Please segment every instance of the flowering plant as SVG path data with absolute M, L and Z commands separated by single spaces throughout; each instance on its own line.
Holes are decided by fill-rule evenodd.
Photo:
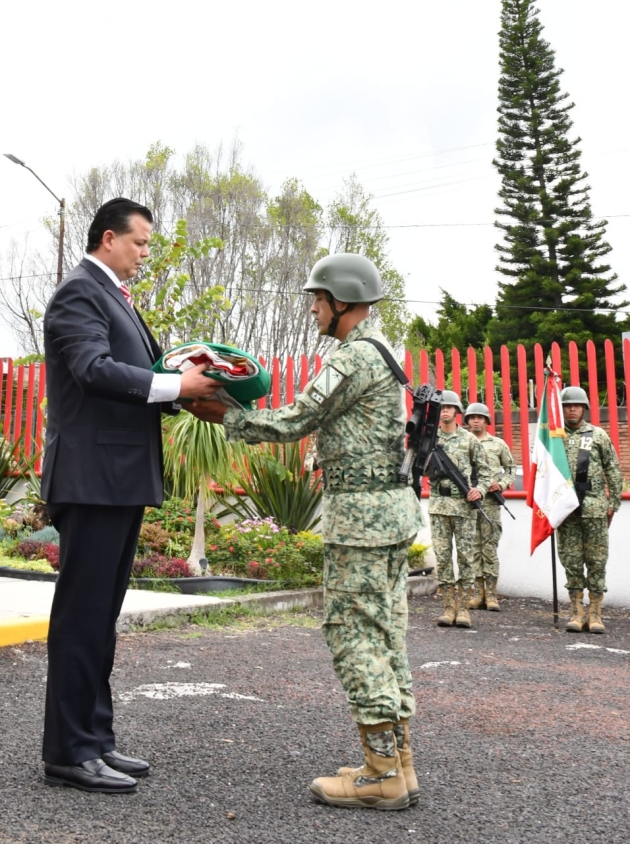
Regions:
M 222 526 L 217 526 L 209 533 L 206 551 L 209 573 L 278 581 L 286 584 L 306 586 L 321 584 L 323 568 L 323 544 L 321 538 L 309 532 L 293 534 L 278 525 L 271 517 L 261 519 L 249 519 Z

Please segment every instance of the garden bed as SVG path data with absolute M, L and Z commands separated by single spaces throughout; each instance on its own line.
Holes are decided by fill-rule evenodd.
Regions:
M 203 576 L 172 578 L 130 578 L 129 588 L 136 588 L 155 589 L 161 586 L 169 586 L 184 594 L 198 594 L 208 592 L 215 592 L 233 589 L 250 589 L 256 586 L 266 586 L 271 588 L 278 585 L 278 581 L 216 575 L 218 576 Z M 33 581 L 55 582 L 58 576 L 57 572 L 50 573 L 16 568 L 12 567 L 0 566 L 0 577 L 8 577 Z

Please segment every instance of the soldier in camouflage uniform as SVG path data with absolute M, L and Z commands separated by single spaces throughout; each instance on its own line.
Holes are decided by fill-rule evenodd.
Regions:
M 468 606 L 475 585 L 474 551 L 477 511 L 467 503 L 482 499 L 491 482 L 491 473 L 482 448 L 475 437 L 456 423 L 456 414 L 464 412 L 458 394 L 450 390 L 443 390 L 442 396 L 441 418 L 437 441 L 471 484 L 473 474 L 477 482 L 465 498 L 455 484 L 443 475 L 435 474 L 429 465 L 430 494 L 429 509 L 432 542 L 437 564 L 437 574 L 445 610 L 436 623 L 440 626 L 456 626 L 471 628 L 471 621 Z M 453 537 L 456 543 L 459 578 L 455 578 L 453 562 Z M 456 586 L 459 594 L 456 602 Z
M 490 521 L 477 514 L 474 562 L 476 576 L 475 591 L 469 603 L 471 609 L 486 609 L 490 611 L 499 611 L 497 585 L 499 574 L 498 546 L 502 532 L 501 513 L 501 505 L 488 493 L 497 492 L 502 493 L 514 483 L 516 468 L 513 457 L 505 441 L 488 433 L 487 429 L 491 422 L 490 411 L 486 404 L 475 402 L 468 406 L 464 415 L 464 421 L 483 447 L 492 475 L 492 480 L 482 504 L 483 511 Z
M 423 522 L 419 503 L 411 487 L 396 480 L 403 457 L 406 415 L 403 390 L 378 349 L 363 338 L 386 342 L 369 317 L 369 305 L 383 297 L 380 277 L 375 266 L 364 257 L 340 253 L 321 259 L 314 267 L 305 289 L 315 294 L 312 310 L 320 332 L 341 340 L 318 375 L 290 406 L 247 412 L 229 409 L 215 402 L 205 402 L 202 411 L 208 421 L 223 421 L 228 440 L 295 442 L 317 430 L 317 460 L 325 479 L 323 506 L 325 637 L 332 654 L 334 668 L 346 693 L 354 720 L 358 724 L 365 760 L 363 767 L 339 769 L 337 777 L 320 777 L 310 785 L 315 798 L 330 805 L 401 809 L 418 800 L 419 791 L 409 746 L 409 718 L 416 712 L 411 675 L 406 653 L 408 550 Z
M 585 409 L 590 406 L 585 391 L 578 387 L 566 387 L 561 394 L 566 432 L 565 447 L 572 475 L 581 503 L 580 508 L 569 515 L 557 528 L 559 558 L 565 569 L 570 600 L 570 618 L 566 627 L 567 631 L 576 632 L 587 630 L 593 633 L 605 633 L 601 615 L 603 595 L 606 590 L 605 574 L 609 545 L 608 530 L 614 514 L 620 507 L 623 479 L 616 452 L 608 435 L 602 428 L 594 426 L 584 419 Z M 586 479 L 579 477 L 579 452 L 584 456 L 588 455 L 588 469 Z M 585 586 L 589 591 L 589 609 L 587 617 L 582 601 Z

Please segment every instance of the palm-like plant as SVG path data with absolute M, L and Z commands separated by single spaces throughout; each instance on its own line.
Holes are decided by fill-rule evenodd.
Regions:
M 195 531 L 188 561 L 195 572 L 201 573 L 199 560 L 205 556 L 205 538 L 204 517 L 208 505 L 210 489 L 213 483 L 228 486 L 234 482 L 235 474 L 233 466 L 235 459 L 245 449 L 242 444 L 230 444 L 226 441 L 223 426 L 200 421 L 190 413 L 183 412 L 167 420 L 164 438 L 165 474 L 171 486 L 171 493 L 186 498 L 197 499 Z
M 238 455 L 236 461 L 236 470 L 239 476 L 239 484 L 246 493 L 246 497 L 238 497 L 233 501 L 224 500 L 225 512 L 218 514 L 231 513 L 246 519 L 272 517 L 280 526 L 288 528 L 292 533 L 312 529 L 319 523 L 322 488 L 320 479 L 304 466 L 304 448 L 301 442 L 280 444 L 270 443 L 248 448 L 247 453 Z

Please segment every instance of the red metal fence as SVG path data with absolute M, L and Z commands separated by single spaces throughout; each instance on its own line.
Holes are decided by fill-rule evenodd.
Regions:
M 464 403 L 482 400 L 488 405 L 495 425 L 489 429 L 504 438 L 522 467 L 523 489 L 528 489 L 530 473 L 530 425 L 534 424 L 543 386 L 545 353 L 540 345 L 535 345 L 532 353 L 520 345 L 513 356 L 505 346 L 501 347 L 499 369 L 495 369 L 492 351 L 487 346 L 483 350 L 483 363 L 478 373 L 476 349 L 468 348 L 463 361 L 459 349 L 452 349 L 447 356 L 439 349 L 432 358 L 423 350 L 416 361 L 409 352 L 405 353 L 404 369 L 413 382 L 413 372 L 419 374 L 419 383 L 432 382 L 438 388 L 444 388 L 449 378 L 451 387 L 461 395 Z M 607 430 L 621 459 L 625 479 L 630 478 L 630 436 L 626 400 L 630 377 L 630 340 L 623 341 L 624 390 L 619 390 L 614 349 L 611 340 L 606 340 L 603 349 L 596 350 L 593 341 L 587 342 L 582 355 L 574 341 L 564 350 L 554 343 L 550 351 L 553 368 L 567 384 L 584 386 L 589 396 L 591 421 Z M 39 472 L 45 420 L 45 364 L 15 366 L 10 359 L 0 359 L 0 433 L 10 442 L 21 440 L 21 451 L 26 461 L 37 457 L 35 468 Z M 322 362 L 318 355 L 312 368 L 306 356 L 301 356 L 298 362 L 288 358 L 285 365 L 286 374 L 282 379 L 280 361 L 275 357 L 271 364 L 272 386 L 270 395 L 259 401 L 259 407 L 276 407 L 293 401 L 294 397 L 321 368 Z M 580 359 L 586 361 L 586 377 L 580 385 Z M 598 372 L 605 372 L 605 384 L 600 384 Z

